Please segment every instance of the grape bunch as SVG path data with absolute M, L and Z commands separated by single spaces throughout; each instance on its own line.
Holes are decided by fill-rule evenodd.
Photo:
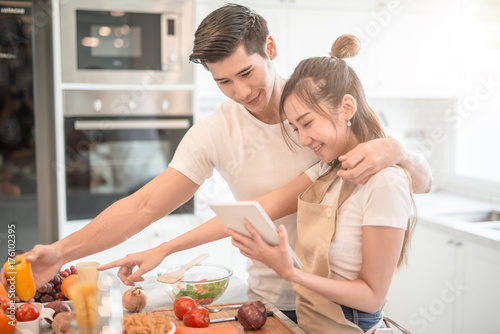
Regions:
M 76 266 L 73 265 L 69 268 L 62 270 L 55 275 L 50 281 L 42 286 L 36 291 L 35 298 L 35 302 L 46 303 L 51 302 L 55 300 L 61 301 L 68 300 L 61 291 L 61 284 L 64 279 L 70 275 L 77 274 Z

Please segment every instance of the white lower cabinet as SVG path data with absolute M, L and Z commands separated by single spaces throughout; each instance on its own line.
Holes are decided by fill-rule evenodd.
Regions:
M 500 333 L 500 327 L 497 321 L 500 314 L 500 250 L 474 242 L 468 241 L 464 241 L 461 251 L 461 259 L 458 273 L 461 281 L 460 290 L 462 303 L 457 313 L 457 334 L 480 333 L 489 334 Z
M 494 319 L 500 312 L 500 251 L 495 248 L 482 245 L 476 242 L 462 239 L 457 232 L 447 232 L 425 224 L 417 224 L 413 237 L 408 267 L 401 270 L 394 277 L 388 297 L 388 301 L 385 310 L 386 315 L 392 318 L 414 333 L 439 334 L 463 334 L 476 333 L 489 334 L 500 333 Z
M 401 269 L 394 277 L 389 294 L 386 309 L 386 315 L 392 318 L 414 333 L 438 333 L 442 334 L 453 333 L 453 316 L 456 303 L 455 282 L 456 245 L 453 238 L 445 233 L 417 224 L 412 239 L 408 267 Z

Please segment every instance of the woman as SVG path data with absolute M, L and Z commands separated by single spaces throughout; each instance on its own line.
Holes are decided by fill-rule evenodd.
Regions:
M 383 169 L 362 185 L 356 185 L 342 180 L 336 175 L 342 164 L 336 159 L 360 143 L 385 136 L 379 120 L 367 103 L 362 86 L 356 74 L 342 59 L 354 56 L 359 50 L 358 40 L 353 36 L 345 35 L 336 40 L 332 47 L 331 57 L 318 57 L 306 59 L 300 63 L 286 84 L 280 101 L 280 117 L 287 120 L 297 134 L 300 144 L 313 150 L 323 161 L 306 172 L 314 182 L 299 198 L 298 209 L 298 236 L 296 253 L 304 264 L 303 270 L 294 267 L 288 248 L 288 236 L 283 226 L 279 226 L 280 246 L 270 247 L 247 222 L 246 226 L 253 238 L 249 238 L 229 230 L 234 245 L 247 257 L 262 262 L 270 267 L 280 276 L 292 282 L 297 295 L 297 313 L 299 325 L 310 333 L 357 333 L 371 331 L 380 326 L 382 318 L 382 310 L 394 271 L 405 262 L 408 243 L 413 225 L 411 221 L 412 201 L 409 181 L 404 170 L 396 166 Z

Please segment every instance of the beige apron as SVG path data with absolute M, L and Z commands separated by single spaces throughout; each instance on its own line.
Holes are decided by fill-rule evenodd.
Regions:
M 299 196 L 298 208 L 297 231 L 298 235 L 296 253 L 304 265 L 303 270 L 323 277 L 330 277 L 330 267 L 328 258 L 330 243 L 335 240 L 336 227 L 338 214 L 337 210 L 352 193 L 357 185 L 343 180 L 340 192 L 332 206 L 320 204 L 325 194 L 338 177 L 336 169 L 314 182 L 304 193 Z M 340 305 L 298 284 L 292 284 L 298 296 L 296 300 L 298 325 L 310 334 L 322 333 L 334 333 L 359 334 L 364 333 L 359 327 L 346 319 Z

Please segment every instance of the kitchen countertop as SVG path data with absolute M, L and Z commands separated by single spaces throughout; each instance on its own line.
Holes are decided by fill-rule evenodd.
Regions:
M 500 221 L 475 223 L 467 222 L 456 217 L 455 214 L 496 210 L 500 212 L 500 205 L 442 192 L 435 192 L 427 194 L 413 195 L 417 206 L 418 224 L 424 225 L 441 230 L 456 237 L 480 243 L 500 250 L 500 225 Z M 148 295 L 148 305 L 144 311 L 165 308 L 173 308 L 173 303 L 161 286 L 156 280 L 156 276 L 145 276 L 145 281 L 140 284 L 146 291 Z M 250 300 L 258 300 L 257 296 L 252 297 L 247 294 L 248 287 L 244 281 L 235 275 L 233 275 L 227 290 L 216 303 L 227 303 L 242 302 Z M 296 333 L 305 333 L 304 331 L 268 302 L 262 301 L 282 320 Z M 53 333 L 46 322 L 39 333 L 44 334 Z M 120 283 L 122 292 L 130 288 Z M 499 227 L 495 230 L 489 227 Z
M 173 308 L 173 301 L 167 296 L 165 287 L 156 281 L 156 276 L 145 276 L 145 281 L 138 284 L 147 292 L 148 301 L 147 305 L 143 312 L 150 310 L 158 309 Z M 248 287 L 246 283 L 236 276 L 232 275 L 227 289 L 221 297 L 215 303 L 219 304 L 224 303 L 245 302 L 251 300 L 258 300 L 259 298 L 255 295 L 247 293 Z M 301 334 L 307 334 L 301 328 L 287 317 L 274 306 L 265 300 L 259 299 L 265 303 L 268 310 L 271 310 L 296 333 Z M 51 334 L 54 332 L 44 320 L 40 334 Z M 120 283 L 120 288 L 122 293 L 131 288 Z M 124 310 L 125 314 L 129 311 Z
M 424 224 L 451 234 L 455 236 L 480 243 L 500 250 L 500 221 L 486 222 L 468 222 L 458 217 L 460 213 L 468 213 L 492 211 L 500 211 L 500 205 L 498 205 L 474 199 L 440 192 L 435 193 L 416 195 L 414 197 L 417 208 L 418 224 Z

